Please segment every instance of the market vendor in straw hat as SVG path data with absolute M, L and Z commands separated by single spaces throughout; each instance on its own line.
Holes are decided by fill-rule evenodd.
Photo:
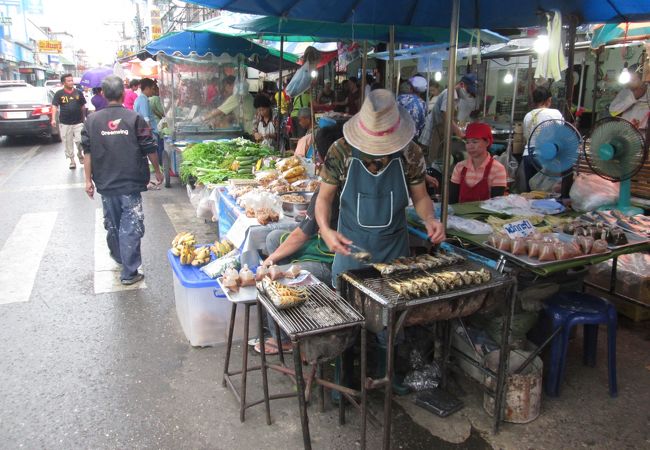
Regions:
M 434 218 L 433 204 L 425 189 L 425 163 L 422 151 L 412 140 L 415 133 L 415 125 L 407 111 L 398 105 L 392 93 L 384 89 L 376 89 L 369 94 L 358 113 L 343 126 L 344 137 L 330 147 L 321 172 L 321 185 L 316 207 L 316 216 L 322 238 L 331 250 L 336 253 L 332 269 L 332 279 L 335 286 L 339 273 L 365 265 L 350 256 L 350 243 L 365 249 L 372 253 L 372 262 L 386 262 L 409 253 L 406 211 L 410 196 L 418 214 L 422 219 L 432 242 L 439 243 L 445 238 L 443 225 Z M 330 215 L 335 196 L 340 198 L 340 209 L 337 231 L 330 226 Z

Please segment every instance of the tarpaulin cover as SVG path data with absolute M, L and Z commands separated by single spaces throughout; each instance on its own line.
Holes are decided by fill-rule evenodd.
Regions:
M 449 27 L 453 0 L 252 0 L 251 0 L 188 0 L 188 2 L 214 8 L 243 13 L 340 23 L 400 25 L 426 27 Z M 650 21 L 650 2 L 646 0 L 460 0 L 460 27 L 497 29 L 541 25 L 538 12 L 558 9 L 564 16 L 575 14 L 581 23 L 612 23 Z
M 264 72 L 278 71 L 280 58 L 275 55 L 276 51 L 271 50 L 240 37 L 225 36 L 207 32 L 198 32 L 184 31 L 179 33 L 169 34 L 146 45 L 145 49 L 152 55 L 163 53 L 170 56 L 188 56 L 195 55 L 199 56 L 212 55 L 219 57 L 225 55 L 234 57 L 240 55 L 246 58 L 244 64 Z M 296 57 L 292 55 L 285 55 L 283 65 L 285 69 L 298 68 L 294 61 Z
M 310 20 L 290 19 L 268 16 L 233 25 L 233 28 L 258 33 L 266 38 L 274 34 L 306 36 L 315 41 L 339 40 L 389 42 L 389 25 L 367 25 L 344 23 L 327 23 Z M 433 28 L 409 26 L 396 26 L 395 31 L 395 41 L 406 43 L 435 42 L 449 42 L 449 36 L 448 23 L 446 28 Z M 482 30 L 480 35 L 483 42 L 488 43 L 505 43 L 509 39 L 487 30 Z M 472 38 L 472 31 L 461 30 L 459 32 L 459 44 L 469 43 Z M 476 41 L 476 33 L 473 40 Z

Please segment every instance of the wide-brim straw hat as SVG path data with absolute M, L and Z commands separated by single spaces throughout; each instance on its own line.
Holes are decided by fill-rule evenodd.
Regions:
M 369 155 L 382 156 L 389 155 L 399 151 L 406 147 L 415 135 L 415 124 L 409 113 L 400 105 L 396 101 L 391 91 L 384 89 L 377 89 L 370 92 L 358 113 L 348 120 L 343 127 L 343 133 L 346 140 L 352 146 Z

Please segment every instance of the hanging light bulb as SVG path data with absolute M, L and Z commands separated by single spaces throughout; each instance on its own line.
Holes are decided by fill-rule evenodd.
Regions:
M 434 75 L 434 80 L 438 82 L 441 81 L 442 77 L 442 73 L 440 71 L 436 71 Z
M 317 78 L 318 76 L 318 72 L 316 70 L 312 70 L 310 74 L 311 76 L 311 78 Z
M 550 43 L 549 44 L 549 39 L 548 35 L 540 34 L 536 39 L 533 44 L 534 49 L 536 53 L 541 55 L 542 54 L 546 53 L 549 49 Z
M 626 61 L 622 70 L 618 78 L 618 82 L 621 84 L 626 84 L 630 82 L 631 76 L 628 69 L 628 64 Z
M 503 82 L 506 84 L 511 84 L 513 81 L 513 76 L 509 69 L 503 78 Z

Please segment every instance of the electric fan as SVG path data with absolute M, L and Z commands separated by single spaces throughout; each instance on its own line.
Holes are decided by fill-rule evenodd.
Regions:
M 626 215 L 644 214 L 642 209 L 631 206 L 631 180 L 641 169 L 647 157 L 647 150 L 642 134 L 631 123 L 624 119 L 615 117 L 608 117 L 597 122 L 591 135 L 589 147 L 585 141 L 584 152 L 586 162 L 594 173 L 603 178 L 615 182 L 620 182 L 620 190 L 618 204 L 604 206 L 598 209 L 605 210 L 617 209 Z
M 579 157 L 579 150 L 582 138 L 577 129 L 568 122 L 561 119 L 550 119 L 539 123 L 533 130 L 529 138 L 528 145 L 529 154 L 532 158 L 533 164 L 538 171 L 550 177 L 563 177 L 570 174 Z

